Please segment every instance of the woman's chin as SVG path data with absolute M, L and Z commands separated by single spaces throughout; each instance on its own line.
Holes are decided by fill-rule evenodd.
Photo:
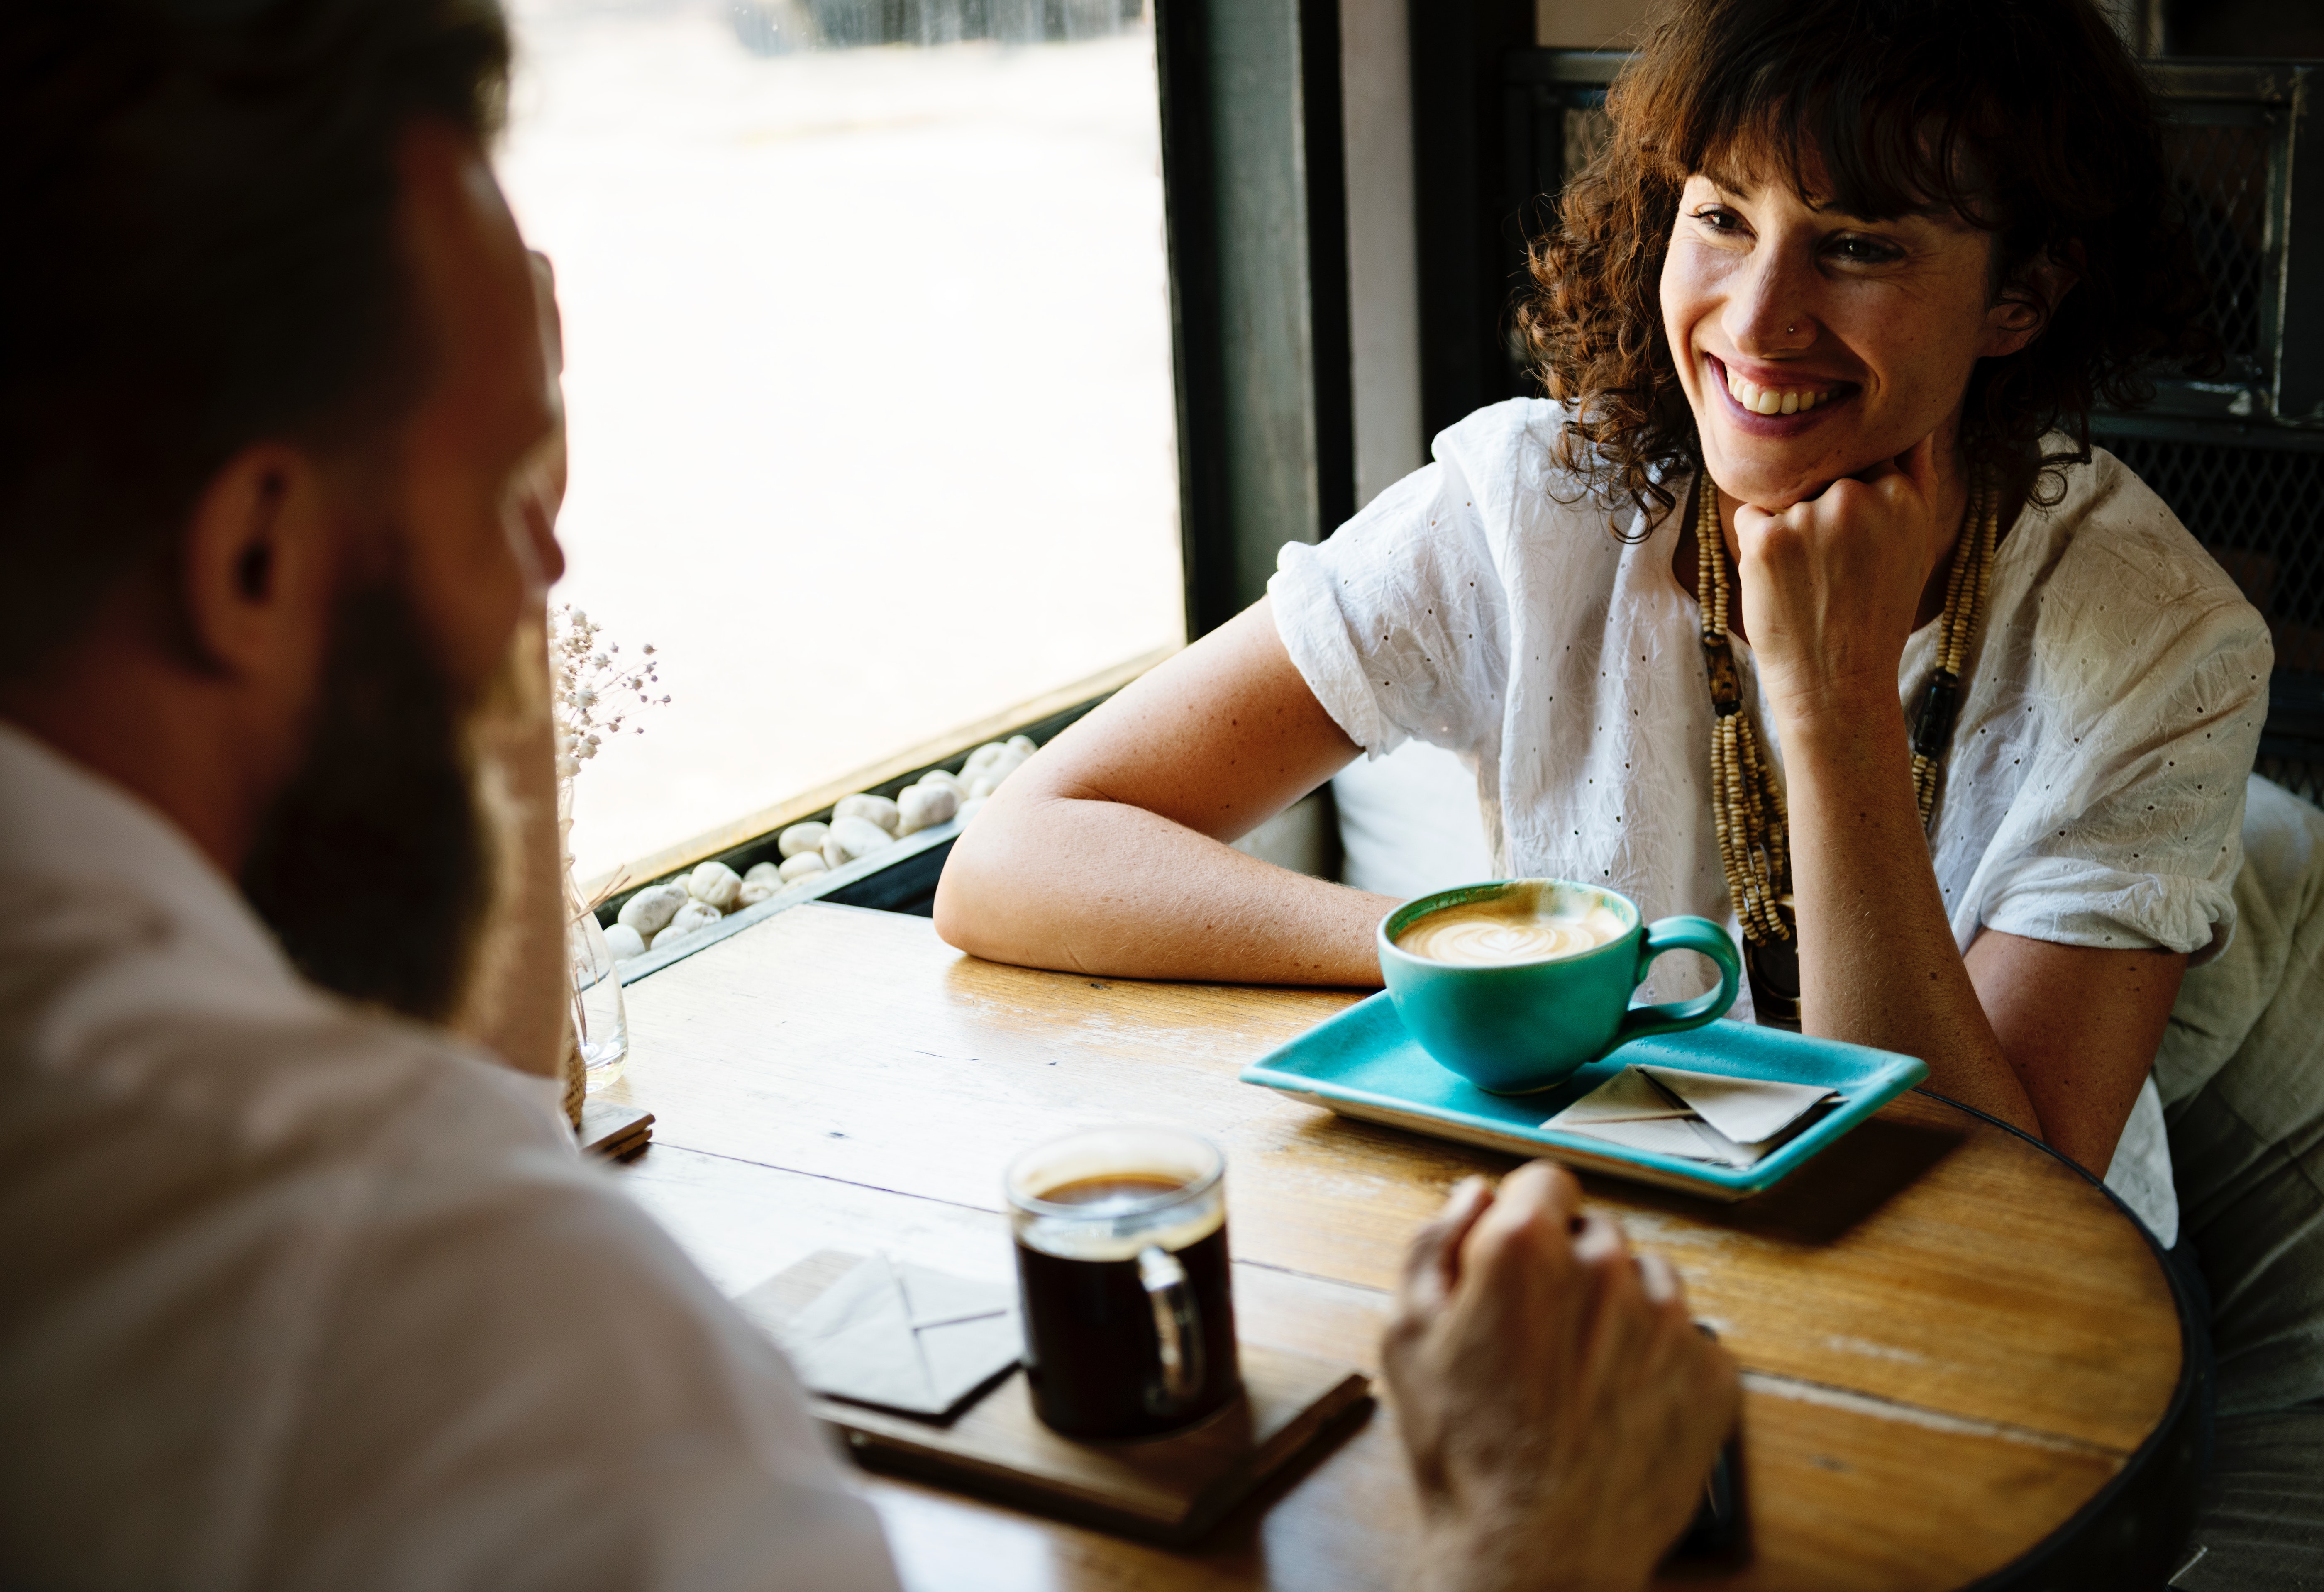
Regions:
M 1710 460 L 1710 474 L 1726 495 L 1769 512 L 1777 512 L 1816 494 L 1821 484 L 1835 477 L 1829 474 L 1818 474 L 1813 465 L 1803 460 L 1729 456 Z

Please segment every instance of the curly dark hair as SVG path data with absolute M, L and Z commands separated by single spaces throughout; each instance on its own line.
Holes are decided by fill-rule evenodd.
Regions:
M 1941 205 L 1994 237 L 1993 293 L 2031 304 L 2045 324 L 2018 354 L 1979 363 L 1968 387 L 1961 445 L 1968 462 L 2045 502 L 2062 494 L 2065 466 L 2088 461 L 2092 403 L 2132 408 L 2153 396 L 2146 373 L 2160 361 L 2200 370 L 2216 361 L 2216 340 L 2201 318 L 2208 298 L 2165 168 L 2155 107 L 2139 69 L 2089 0 L 1671 0 L 1608 95 L 1610 138 L 1562 195 L 1557 225 L 1530 250 L 1531 290 L 1517 321 L 1545 390 L 1572 407 L 1557 460 L 1617 508 L 1625 502 L 1656 517 L 1674 504 L 1669 474 L 1701 464 L 1700 442 L 1665 333 L 1658 288 L 1684 181 L 1774 166 L 1804 199 L 1866 219 L 1890 219 Z M 2060 303 L 2043 302 L 2023 269 L 2043 253 L 2070 265 L 2079 281 Z M 2057 430 L 2075 439 L 2070 450 L 2044 452 L 2043 437 Z

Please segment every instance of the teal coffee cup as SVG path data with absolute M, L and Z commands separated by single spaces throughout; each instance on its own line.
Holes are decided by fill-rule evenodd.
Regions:
M 1490 1092 L 1515 1094 L 1547 1090 L 1631 1039 L 1698 1027 L 1727 1013 L 1737 997 L 1741 970 L 1737 946 L 1720 925 L 1699 916 L 1672 916 L 1643 925 L 1636 904 L 1616 892 L 1570 881 L 1519 879 L 1462 887 L 1415 900 L 1388 916 L 1378 931 L 1379 958 L 1386 984 L 1403 1025 L 1436 1062 Z M 1719 989 L 1689 1001 L 1631 1007 L 1632 995 L 1655 957 L 1680 950 L 1699 952 L 1720 967 Z

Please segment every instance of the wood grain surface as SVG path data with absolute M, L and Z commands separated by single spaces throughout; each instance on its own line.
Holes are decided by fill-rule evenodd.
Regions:
M 1244 1338 L 1377 1369 L 1377 1342 L 1403 1244 L 1462 1175 L 1508 1171 L 1510 1157 L 1342 1119 L 1236 1081 L 1242 1065 L 1346 1005 L 1350 994 L 1096 980 L 986 964 L 952 952 L 922 919 L 816 904 L 797 908 L 628 988 L 632 1059 L 608 1097 L 653 1109 L 656 1139 L 624 1178 L 726 1292 L 738 1294 L 818 1249 L 871 1247 L 968 1275 L 1010 1276 L 1001 1170 L 1018 1149 L 1083 1126 L 1129 1120 L 1184 1124 L 1225 1147 L 1238 1316 Z M 1726 1207 L 1598 1178 L 1589 1196 L 1681 1269 L 1694 1305 L 1746 1367 L 1746 1466 L 1757 1552 L 1748 1569 L 1715 1585 L 1775 1588 L 1956 1587 L 2005 1564 L 2051 1533 L 2111 1477 L 2164 1414 L 2180 1369 L 2180 1339 L 2168 1284 L 2144 1238 L 2097 1188 L 2038 1147 L 1941 1102 L 1911 1094 L 1767 1196 Z M 913 1587 L 1390 1587 L 1401 1583 L 1413 1511 L 1389 1409 L 1351 1440 L 1230 1517 L 1198 1551 L 1168 1552 L 885 1477 L 867 1481 Z
M 867 1468 L 914 1476 L 1148 1540 L 1173 1543 L 1199 1540 L 1231 1506 L 1255 1492 L 1311 1442 L 1328 1441 L 1366 1413 L 1370 1378 L 1342 1363 L 1258 1342 L 1239 1342 L 1237 1357 L 1243 1389 L 1225 1410 L 1179 1435 L 1139 1442 L 1093 1444 L 1061 1438 L 1039 1421 L 1023 1370 L 1013 1367 L 1007 1376 L 947 1424 L 809 1394 L 810 1411 L 848 1443 L 851 1456 Z M 798 1312 L 866 1257 L 856 1251 L 824 1250 L 787 1268 L 736 1300 L 742 1311 L 783 1343 Z

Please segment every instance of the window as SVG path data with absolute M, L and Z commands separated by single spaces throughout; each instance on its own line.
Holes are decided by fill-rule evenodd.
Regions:
M 514 0 L 520 60 L 501 176 L 529 240 L 553 258 L 565 318 L 572 483 L 560 529 L 571 569 L 555 599 L 586 610 L 628 654 L 652 643 L 670 700 L 602 750 L 578 784 L 571 844 L 583 879 L 629 871 L 796 794 L 1182 640 L 1184 621 L 1168 289 L 1153 35 L 1139 0 Z

